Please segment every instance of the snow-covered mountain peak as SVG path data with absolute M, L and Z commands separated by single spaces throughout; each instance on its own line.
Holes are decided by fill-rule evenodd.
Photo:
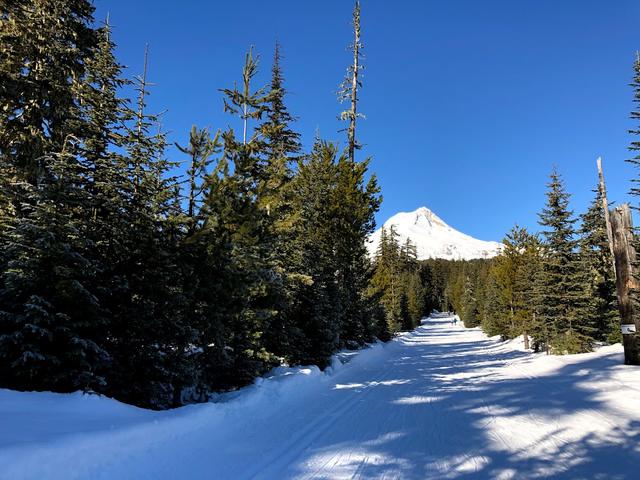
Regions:
M 415 216 L 414 224 L 423 226 L 431 228 L 435 225 L 450 228 L 445 222 L 429 209 L 423 206 L 419 208 L 415 211 L 408 214 Z M 407 214 L 401 213 L 397 215 L 405 215 Z
M 386 221 L 382 228 L 388 230 L 393 226 L 402 244 L 408 238 L 417 246 L 418 259 L 439 258 L 451 260 L 465 260 L 477 258 L 489 258 L 498 254 L 503 246 L 497 242 L 489 242 L 476 239 L 460 232 L 451 227 L 427 207 L 423 206 L 412 212 L 399 212 Z M 372 255 L 376 253 L 382 230 L 378 229 L 370 238 L 368 245 L 369 250 Z

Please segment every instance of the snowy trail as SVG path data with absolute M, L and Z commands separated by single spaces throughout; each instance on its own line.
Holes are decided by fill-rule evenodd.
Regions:
M 0 395 L 0 479 L 62 479 L 163 479 L 184 478 L 229 479 L 444 479 L 545 478 L 636 479 L 640 463 L 640 370 L 621 365 L 620 346 L 605 347 L 595 353 L 565 357 L 534 355 L 521 351 L 516 343 L 501 343 L 477 330 L 453 326 L 448 319 L 428 319 L 421 327 L 383 346 L 365 351 L 331 375 L 315 373 L 265 382 L 228 403 L 191 406 L 170 412 L 152 413 L 126 407 L 125 412 L 106 412 L 104 428 L 68 428 L 43 436 L 38 444 L 26 438 L 11 442 L 11 433 L 2 434 L 2 422 L 7 414 Z M 29 428 L 43 428 L 26 419 L 20 421 Z M 60 418 L 68 418 L 69 412 L 59 412 Z

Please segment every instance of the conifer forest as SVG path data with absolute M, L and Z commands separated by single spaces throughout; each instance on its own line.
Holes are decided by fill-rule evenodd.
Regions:
M 350 440 L 342 431 L 359 432 L 356 396 L 310 421 L 337 423 L 323 434 L 296 433 L 289 447 L 296 455 L 268 450 L 280 439 L 264 437 L 265 464 L 233 462 L 233 450 L 216 460 L 218 470 L 170 470 L 165 449 L 149 464 L 118 455 L 124 469 L 103 471 L 106 478 L 631 478 L 640 460 L 638 419 L 610 428 L 625 439 L 627 464 L 600 450 L 585 450 L 588 439 L 559 440 L 525 466 L 519 459 L 473 448 L 491 443 L 471 426 L 483 421 L 474 388 L 464 377 L 486 351 L 506 368 L 526 354 L 569 370 L 573 359 L 600 359 L 609 368 L 638 369 L 621 361 L 623 336 L 625 348 L 640 344 L 634 333 L 640 318 L 635 289 L 620 291 L 620 265 L 613 244 L 608 208 L 614 208 L 593 165 L 592 202 L 586 211 L 576 211 L 561 168 L 549 165 L 548 184 L 535 186 L 546 196 L 537 209 L 537 228 L 512 225 L 494 254 L 476 258 L 430 258 L 422 254 L 420 242 L 378 216 L 385 194 L 371 163 L 377 152 L 360 138 L 368 123 L 362 111 L 375 116 L 375 103 L 360 96 L 368 81 L 366 1 L 350 2 L 350 37 L 341 38 L 344 78 L 334 78 L 335 112 L 344 129 L 319 132 L 310 140 L 298 129 L 301 115 L 315 122 L 314 113 L 291 110 L 289 93 L 308 87 L 288 84 L 291 72 L 304 72 L 305 66 L 287 63 L 287 42 L 248 45 L 236 71 L 224 71 L 230 83 L 210 86 L 211 96 L 201 102 L 225 113 L 227 120 L 215 126 L 195 125 L 188 131 L 170 131 L 163 124 L 163 113 L 149 106 L 154 90 L 152 46 L 139 45 L 144 67 L 134 72 L 119 61 L 112 18 L 99 18 L 92 0 L 0 0 L 0 426 L 7 417 L 2 395 L 80 392 L 155 411 L 207 405 L 268 383 L 276 371 L 299 372 L 312 365 L 324 378 L 361 369 L 370 377 L 338 382 L 327 395 L 388 392 L 430 379 L 424 388 L 387 401 L 383 404 L 426 406 L 451 398 L 448 409 L 420 423 L 424 410 L 406 414 L 411 423 L 449 435 L 443 419 L 458 409 L 469 415 L 453 444 L 423 451 L 414 445 L 433 445 L 435 437 L 386 451 L 362 432 L 357 449 L 378 448 L 377 455 L 362 453 L 360 467 L 326 470 L 346 459 L 319 454 Z M 631 122 L 627 164 L 640 167 L 640 57 L 636 56 L 619 82 L 628 91 Z M 0 478 L 59 478 L 61 470 L 10 470 L 23 461 L 4 456 L 0 434 Z M 481 386 L 487 399 L 500 398 L 515 410 L 531 392 L 515 380 L 503 387 Z M 527 421 L 543 426 L 544 404 L 530 399 Z M 638 370 L 615 370 L 620 385 L 638 385 Z M 549 458 L 566 454 L 583 460 L 554 471 Z M 292 389 L 271 398 L 265 412 L 301 394 Z M 640 191 L 638 175 L 628 180 L 635 210 Z M 225 434 L 229 444 L 239 445 L 242 426 Z M 84 467 L 66 478 L 94 478 L 95 471 Z M 633 260 L 629 270 L 635 275 L 636 232 L 629 229 Z M 308 410 L 323 399 L 321 391 L 303 402 Z M 460 367 L 445 386 L 436 386 L 454 365 Z M 368 421 L 385 417 L 379 402 Z M 416 438 L 405 432 L 384 441 Z M 557 381 L 551 395 L 570 387 Z M 325 449 L 307 457 L 315 442 Z M 479 342 L 476 350 L 462 351 L 469 342 Z M 372 247 L 370 238 L 379 227 L 378 242 Z M 448 451 L 466 443 L 465 453 Z M 630 309 L 618 303 L 629 295 Z M 460 459 L 473 458 L 473 469 Z M 574 445 L 563 454 L 559 445 Z

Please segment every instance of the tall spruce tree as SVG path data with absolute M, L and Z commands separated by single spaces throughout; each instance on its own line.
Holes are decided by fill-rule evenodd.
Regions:
M 402 292 L 401 275 L 403 273 L 401 251 L 397 233 L 393 225 L 388 229 L 383 227 L 381 231 L 381 235 L 375 257 L 374 266 L 374 272 L 371 281 L 371 286 L 374 292 L 380 293 L 380 302 L 383 307 L 386 314 L 387 322 L 387 327 L 390 332 L 397 332 L 402 327 L 402 323 L 400 309 L 400 301 Z
M 577 251 L 578 243 L 574 226 L 576 220 L 569 208 L 570 195 L 566 193 L 564 183 L 560 175 L 554 168 L 550 176 L 549 187 L 546 206 L 539 215 L 539 223 L 543 228 L 544 247 L 540 270 L 536 285 L 538 301 L 537 309 L 540 325 L 535 335 L 536 344 L 541 344 L 557 353 L 576 353 L 590 350 L 594 330 L 589 318 L 588 278 Z
M 372 268 L 366 246 L 367 237 L 375 230 L 375 214 L 378 210 L 381 202 L 380 191 L 375 174 L 366 181 L 369 159 L 362 162 L 353 162 L 341 155 L 337 162 L 339 176 L 333 201 L 336 207 L 336 215 L 334 219 L 339 226 L 335 242 L 336 254 L 340 267 L 337 274 L 340 295 L 339 302 L 342 314 L 341 331 L 341 339 L 346 344 L 359 344 L 372 338 L 372 328 L 369 312 L 373 306 L 366 293 L 372 272 Z
M 277 314 L 278 297 L 281 291 L 282 275 L 276 268 L 272 255 L 275 239 L 268 211 L 260 201 L 262 192 L 268 177 L 265 159 L 266 146 L 258 128 L 250 135 L 249 120 L 259 120 L 268 109 L 271 94 L 265 87 L 254 90 L 252 84 L 258 68 L 258 60 L 250 50 L 246 55 L 242 75 L 243 79 L 240 88 L 223 89 L 225 110 L 241 118 L 243 133 L 239 140 L 231 127 L 222 134 L 223 155 L 219 179 L 209 191 L 207 200 L 208 212 L 207 224 L 212 235 L 227 239 L 228 245 L 222 257 L 226 297 L 233 300 L 228 305 L 227 331 L 226 346 L 230 352 L 230 369 L 227 373 L 227 378 L 219 380 L 233 386 L 247 383 L 270 366 L 274 358 L 265 348 L 263 336 L 269 324 Z
M 182 229 L 180 223 L 181 213 L 178 209 L 176 180 L 168 174 L 175 164 L 165 158 L 166 137 L 159 127 L 159 116 L 147 112 L 147 101 L 149 94 L 147 48 L 145 52 L 143 73 L 133 81 L 137 96 L 135 104 L 127 113 L 128 122 L 123 137 L 124 154 L 122 160 L 127 173 L 127 180 L 121 187 L 127 201 L 123 213 L 128 229 L 117 234 L 118 250 L 112 261 L 111 277 L 115 280 L 110 293 L 110 306 L 112 322 L 109 338 L 109 347 L 113 360 L 108 379 L 109 393 L 126 401 L 154 408 L 163 408 L 179 405 L 182 388 L 191 383 L 187 349 L 196 336 L 183 309 L 181 270 L 177 264 L 179 242 Z
M 100 266 L 94 250 L 93 231 L 89 220 L 95 212 L 94 192 L 91 188 L 96 162 L 87 149 L 97 135 L 105 136 L 108 126 L 96 128 L 86 102 L 96 98 L 99 82 L 92 74 L 102 52 L 101 31 L 92 27 L 93 6 L 85 1 L 34 0 L 11 3 L 3 7 L 0 32 L 0 102 L 4 106 L 0 115 L 0 161 L 2 168 L 3 228 L 0 232 L 0 241 L 3 254 L 0 287 L 0 384 L 20 388 L 66 391 L 74 389 L 102 389 L 108 356 L 104 348 L 108 315 L 99 299 L 100 293 L 96 279 Z M 39 34 L 33 35 L 35 24 Z
M 93 56 L 98 37 L 96 29 L 92 28 L 94 7 L 88 0 L 20 0 L 4 3 L 0 26 L 0 105 L 0 154 L 3 159 L 3 167 L 11 169 L 16 180 L 36 184 L 43 174 L 48 155 L 61 153 L 71 138 L 82 139 L 84 130 L 84 122 L 78 122 L 79 99 L 76 93 L 86 76 L 86 61 Z
M 105 337 L 105 316 L 94 292 L 89 289 L 96 273 L 95 266 L 87 257 L 92 245 L 89 240 L 86 219 L 89 213 L 84 168 L 71 154 L 49 155 L 41 164 L 41 174 L 39 189 L 30 188 L 22 215 L 12 223 L 12 227 L 3 238 L 2 246 L 5 252 L 7 263 L 2 275 L 0 294 L 0 384 L 9 388 L 62 391 L 101 389 L 104 385 L 104 370 L 109 357 L 102 342 Z
M 285 357 L 292 341 L 287 333 L 293 327 L 290 305 L 295 302 L 294 298 L 305 277 L 295 270 L 296 262 L 291 260 L 296 254 L 293 224 L 296 213 L 293 208 L 293 196 L 292 181 L 294 174 L 292 166 L 301 150 L 300 135 L 292 129 L 291 125 L 295 120 L 286 107 L 285 98 L 287 92 L 285 88 L 281 62 L 281 46 L 276 42 L 271 73 L 270 91 L 266 105 L 265 119 L 258 128 L 264 140 L 264 151 L 265 173 L 259 195 L 259 204 L 268 216 L 269 236 L 273 237 L 273 248 L 271 252 L 271 260 L 282 279 L 277 298 L 276 313 L 270 322 L 264 336 L 266 347 L 280 357 Z
M 467 328 L 471 328 L 479 325 L 477 296 L 476 289 L 476 285 L 471 275 L 467 274 L 463 276 L 464 280 L 462 293 L 460 301 L 461 306 L 460 308 L 461 318 Z
M 335 240 L 337 233 L 337 222 L 334 222 L 336 206 L 335 195 L 339 172 L 336 163 L 337 149 L 334 145 L 317 139 L 312 152 L 299 160 L 297 172 L 292 184 L 295 215 L 293 226 L 295 233 L 295 253 L 291 259 L 293 267 L 300 277 L 290 314 L 292 325 L 289 331 L 290 343 L 289 360 L 293 363 L 313 363 L 326 367 L 331 354 L 340 346 L 340 324 L 341 320 L 336 273 L 340 267 L 339 260 L 335 254 Z

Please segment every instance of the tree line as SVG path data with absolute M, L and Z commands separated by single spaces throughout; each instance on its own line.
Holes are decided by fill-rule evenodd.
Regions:
M 607 233 L 602 194 L 599 188 L 594 189 L 594 197 L 587 211 L 576 217 L 570 207 L 570 196 L 559 173 L 554 167 L 547 185 L 546 204 L 539 214 L 540 233 L 531 233 L 516 224 L 505 237 L 501 253 L 493 259 L 456 262 L 428 261 L 439 274 L 431 285 L 432 294 L 442 310 L 455 310 L 469 327 L 481 326 L 489 336 L 500 335 L 504 340 L 523 335 L 526 348 L 560 354 L 589 352 L 597 342 L 616 343 L 622 340 L 615 284 L 615 276 Z M 640 119 L 640 56 L 636 55 L 632 84 L 634 109 L 629 116 L 636 121 Z M 637 139 L 640 130 L 637 126 L 628 132 L 634 137 L 628 149 L 636 155 L 627 161 L 636 167 L 640 165 L 640 143 Z M 640 195 L 637 177 L 632 181 L 631 195 Z M 634 302 L 638 302 L 636 292 L 632 292 Z
M 93 391 L 144 407 L 167 408 L 207 399 L 211 392 L 239 388 L 276 365 L 316 364 L 325 367 L 336 349 L 360 346 L 377 338 L 386 340 L 400 327 L 388 321 L 385 302 L 387 286 L 370 283 L 375 270 L 364 247 L 382 198 L 368 159 L 356 160 L 359 76 L 361 68 L 360 5 L 355 3 L 353 58 L 339 95 L 350 106 L 339 116 L 349 124 L 345 151 L 326 139 L 316 138 L 312 149 L 305 152 L 287 105 L 280 45 L 276 45 L 268 85 L 258 87 L 260 61 L 251 48 L 247 53 L 239 81 L 232 87 L 220 89 L 224 110 L 236 119 L 236 128 L 215 131 L 194 125 L 186 141 L 175 144 L 182 158 L 168 158 L 169 137 L 147 105 L 151 89 L 145 60 L 143 73 L 130 81 L 117 59 L 110 24 L 96 25 L 92 3 L 87 0 L 20 0 L 0 6 L 0 387 L 22 390 Z M 412 319 L 401 326 L 415 325 L 419 304 L 410 296 L 404 301 Z
M 577 219 L 569 207 L 569 197 L 560 174 L 554 168 L 548 184 L 546 205 L 539 214 L 540 234 L 533 234 L 516 224 L 505 237 L 501 253 L 493 259 L 454 263 L 449 267 L 443 291 L 443 307 L 456 310 L 467 327 L 481 326 L 489 336 L 500 335 L 504 340 L 523 335 L 526 348 L 560 354 L 586 352 L 591 350 L 596 342 L 614 343 L 621 341 L 613 265 L 608 243 L 602 200 L 598 189 L 588 210 Z

